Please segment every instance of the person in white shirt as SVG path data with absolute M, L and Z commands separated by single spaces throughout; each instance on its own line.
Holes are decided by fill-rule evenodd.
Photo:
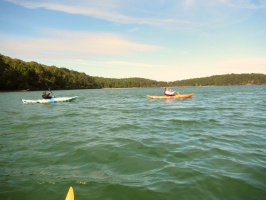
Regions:
M 176 92 L 171 90 L 170 88 L 166 87 L 165 86 L 164 93 L 166 96 L 175 96 Z

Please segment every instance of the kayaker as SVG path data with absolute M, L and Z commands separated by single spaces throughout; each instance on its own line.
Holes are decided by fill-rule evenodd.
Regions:
M 164 93 L 166 96 L 175 96 L 176 92 L 171 90 L 170 88 L 166 87 L 165 86 Z
M 45 90 L 42 95 L 42 98 L 45 99 L 51 99 L 52 97 L 50 92 L 47 94 Z

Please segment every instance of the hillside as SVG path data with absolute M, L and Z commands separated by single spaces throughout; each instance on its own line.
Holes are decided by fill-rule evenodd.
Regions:
M 250 74 L 234 74 L 220 75 L 216 75 L 208 77 L 191 79 L 178 81 L 175 81 L 171 83 L 172 85 L 185 86 L 222 86 L 241 85 L 261 85 L 266 84 L 266 75 L 264 74 L 257 74 L 254 73 Z
M 34 62 L 26 62 L 18 59 L 14 59 L 0 54 L 0 91 L 15 90 L 43 90 L 47 89 L 46 83 L 54 90 L 59 89 L 89 89 L 112 88 L 150 87 L 179 86 L 206 86 L 213 85 L 217 86 L 226 85 L 259 85 L 266 84 L 266 74 L 235 74 L 219 75 L 208 77 L 184 80 L 179 81 L 167 82 L 153 80 L 141 78 L 126 78 L 120 79 L 99 77 L 95 77 L 82 73 L 64 68 L 59 68 L 55 66 L 48 66 Z

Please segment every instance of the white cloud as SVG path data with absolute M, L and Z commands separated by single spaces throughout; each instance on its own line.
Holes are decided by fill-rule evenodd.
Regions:
M 162 13 L 160 9 L 162 4 L 157 1 L 154 1 L 144 4 L 142 0 L 128 1 L 113 0 L 109 2 L 110 1 L 100 1 L 102 0 L 92 1 L 75 0 L 64 1 L 44 0 L 46 1 L 38 0 L 39 1 L 31 0 L 6 0 L 6 1 L 31 9 L 36 9 L 41 8 L 73 14 L 78 14 L 92 17 L 97 19 L 101 19 L 117 23 L 126 24 L 130 24 L 147 25 L 164 28 L 170 29 L 187 29 L 190 27 L 204 27 L 207 25 L 201 22 L 186 20 L 181 17 L 174 16 L 181 11 L 176 10 L 171 12 L 172 7 L 179 9 L 180 3 L 176 3 L 175 1 L 171 1 L 171 4 L 166 4 L 166 12 Z M 194 0 L 187 0 L 187 5 L 192 5 L 194 2 Z M 144 13 L 150 13 L 145 17 L 140 17 Z M 154 9 L 152 12 L 149 10 Z
M 266 2 L 263 0 L 255 0 L 257 1 L 251 0 L 218 0 L 224 5 L 230 7 L 241 9 L 257 9 L 266 8 Z
M 215 7 L 213 8 L 222 7 L 220 6 L 230 7 L 238 9 L 258 9 L 265 8 L 266 6 L 266 1 L 264 0 L 224 0 L 185 0 L 184 3 L 185 8 L 188 8 L 194 6 Z
M 196 0 L 185 0 L 185 3 L 184 4 L 186 8 L 190 7 L 194 5 Z
M 135 42 L 127 40 L 117 34 L 106 33 L 92 32 L 79 32 L 75 31 L 55 30 L 50 30 L 48 31 L 44 31 L 46 35 L 36 38 L 20 38 L 22 37 L 13 38 L 6 36 L 7 37 L 2 36 L 0 42 L 0 46 L 6 51 L 15 52 L 26 55 L 46 56 L 51 55 L 55 56 L 64 55 L 73 55 L 77 58 L 86 56 L 90 54 L 111 55 L 130 55 L 135 53 L 144 52 L 155 51 L 161 49 L 161 47 L 145 44 Z M 7 55 L 10 55 L 9 52 L 7 52 Z
M 93 18 L 107 21 L 122 24 L 147 25 L 172 30 L 196 30 L 209 28 L 215 26 L 218 24 L 222 25 L 228 21 L 228 19 L 232 19 L 230 15 L 225 15 L 223 11 L 229 7 L 236 9 L 253 9 L 266 8 L 266 0 L 188 0 L 180 1 L 170 0 L 166 1 L 158 0 L 151 1 L 135 0 L 87 0 L 36 0 L 6 0 L 6 1 L 31 9 L 36 9 L 40 8 L 68 13 L 88 16 Z M 221 16 L 227 16 L 224 18 Z
M 234 73 L 238 74 L 243 73 L 262 73 L 266 74 L 266 58 L 261 57 L 257 58 L 251 57 L 250 58 L 234 59 L 228 59 L 221 61 L 217 61 L 203 65 L 200 65 L 196 67 L 192 67 L 194 68 L 189 78 L 193 78 L 204 77 L 213 75 L 217 75 Z M 189 67 L 188 68 L 187 66 L 186 71 L 188 71 Z
M 234 59 L 226 60 L 216 64 L 215 67 L 226 70 L 229 70 L 238 72 L 242 71 L 242 73 L 247 72 L 251 72 L 266 73 L 266 58 L 244 58 L 240 59 Z

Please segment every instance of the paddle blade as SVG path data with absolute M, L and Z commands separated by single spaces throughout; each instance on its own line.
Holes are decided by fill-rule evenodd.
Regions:
M 74 191 L 72 187 L 70 186 L 69 190 L 65 199 L 66 200 L 74 200 Z

